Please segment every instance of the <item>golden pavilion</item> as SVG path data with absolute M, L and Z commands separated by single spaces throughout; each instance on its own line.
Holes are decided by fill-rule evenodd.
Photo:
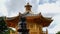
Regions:
M 44 17 L 41 13 L 37 14 L 33 14 L 31 8 L 32 8 L 32 4 L 31 6 L 28 2 L 26 6 L 25 4 L 25 9 L 26 9 L 24 13 L 22 14 L 19 12 L 19 15 L 15 17 L 6 17 L 5 22 L 7 23 L 8 27 L 12 27 L 16 29 L 15 33 L 14 34 L 18 34 L 17 29 L 18 31 L 19 26 L 18 28 L 18 23 L 21 21 L 19 20 L 22 15 L 24 15 L 26 16 L 26 24 L 28 25 L 26 25 L 29 30 L 29 34 L 48 34 L 48 30 L 47 28 L 45 32 L 41 29 L 44 27 L 48 27 L 51 23 L 53 21 L 52 18 L 48 17 Z M 10 34 L 13 34 L 12 31 L 10 31 Z

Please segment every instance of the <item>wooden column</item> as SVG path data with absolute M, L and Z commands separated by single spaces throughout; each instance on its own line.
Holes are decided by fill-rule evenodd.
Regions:
M 48 29 L 46 29 L 46 34 L 48 34 Z
M 43 28 L 41 24 L 39 29 L 40 33 L 38 34 L 43 34 L 42 28 Z

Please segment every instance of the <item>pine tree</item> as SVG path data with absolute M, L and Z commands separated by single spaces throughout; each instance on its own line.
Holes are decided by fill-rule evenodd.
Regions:
M 3 34 L 8 31 L 8 28 L 6 23 L 5 22 L 3 17 L 0 17 L 0 34 Z

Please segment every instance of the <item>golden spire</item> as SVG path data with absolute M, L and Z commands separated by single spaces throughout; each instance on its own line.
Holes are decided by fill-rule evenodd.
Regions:
M 32 7 L 28 2 L 26 6 L 25 4 L 26 10 L 28 12 L 32 11 L 31 10 L 31 6 Z

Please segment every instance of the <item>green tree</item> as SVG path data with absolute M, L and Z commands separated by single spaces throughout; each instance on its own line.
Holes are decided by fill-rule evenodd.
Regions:
M 0 34 L 5 34 L 8 30 L 8 28 L 6 22 L 5 22 L 3 17 L 0 17 Z
M 60 31 L 56 33 L 56 34 L 60 34 Z
M 0 34 L 10 34 L 10 30 L 14 33 L 16 31 L 12 30 L 12 28 L 7 27 L 7 25 L 5 21 L 4 20 L 5 18 L 4 17 L 0 17 Z

